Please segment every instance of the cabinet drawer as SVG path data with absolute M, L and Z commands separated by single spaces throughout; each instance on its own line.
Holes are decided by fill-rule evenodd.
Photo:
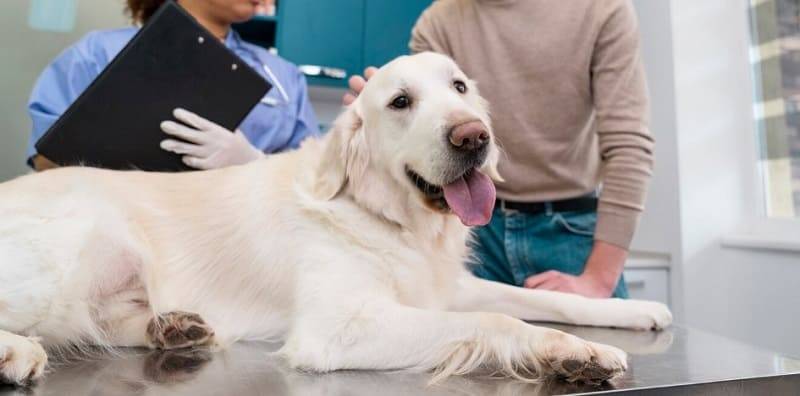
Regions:
M 661 302 L 665 304 L 669 304 L 669 271 L 666 269 L 626 269 L 624 273 L 626 284 L 629 292 L 630 298 Z

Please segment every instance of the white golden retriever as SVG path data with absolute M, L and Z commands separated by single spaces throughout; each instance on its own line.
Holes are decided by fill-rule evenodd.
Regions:
M 488 223 L 495 197 L 493 184 L 498 156 L 485 105 L 474 84 L 447 57 L 429 53 L 397 59 L 381 69 L 323 139 L 308 141 L 301 149 L 244 166 L 213 171 L 178 174 L 120 172 L 74 167 L 27 176 L 0 185 L 0 378 L 20 385 L 43 375 L 47 349 L 84 345 L 177 348 L 196 346 L 223 347 L 238 340 L 285 340 L 280 353 L 292 367 L 318 372 L 346 369 L 410 369 L 434 371 L 435 379 L 482 370 L 527 381 L 551 374 L 570 380 L 603 381 L 626 370 L 626 354 L 617 348 L 585 341 L 562 332 L 525 323 L 519 319 L 650 330 L 670 325 L 671 316 L 667 307 L 653 302 L 591 299 L 554 292 L 523 289 L 476 279 L 464 269 L 469 226 Z

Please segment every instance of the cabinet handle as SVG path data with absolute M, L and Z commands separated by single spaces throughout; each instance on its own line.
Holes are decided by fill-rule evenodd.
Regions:
M 343 69 L 322 66 L 312 65 L 299 65 L 299 70 L 307 76 L 316 77 L 326 78 L 330 79 L 343 80 L 347 78 L 347 71 Z
M 641 289 L 645 287 L 645 281 L 643 280 L 637 280 L 635 281 L 626 282 L 626 284 L 627 288 L 632 289 Z

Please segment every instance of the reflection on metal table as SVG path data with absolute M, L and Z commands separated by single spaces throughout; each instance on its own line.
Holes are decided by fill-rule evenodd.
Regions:
M 689 328 L 674 326 L 662 332 L 638 332 L 622 330 L 577 327 L 547 324 L 593 341 L 607 343 L 622 348 L 630 354 L 628 372 L 622 377 L 598 387 L 568 384 L 560 381 L 550 381 L 538 384 L 526 384 L 508 380 L 472 378 L 452 378 L 434 386 L 425 386 L 430 377 L 426 374 L 399 372 L 366 372 L 346 371 L 319 375 L 300 372 L 286 368 L 272 353 L 280 346 L 273 344 L 247 343 L 237 344 L 222 352 L 211 353 L 199 350 L 167 351 L 124 350 L 114 356 L 54 363 L 47 376 L 31 389 L 0 388 L 0 395 L 234 395 L 238 396 L 261 395 L 472 395 L 517 394 L 536 395 L 590 392 L 616 393 L 701 395 L 800 394 L 800 361 L 756 348 L 725 338 Z

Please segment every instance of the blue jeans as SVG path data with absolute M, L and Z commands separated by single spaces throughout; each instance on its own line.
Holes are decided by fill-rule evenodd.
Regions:
M 495 207 L 491 221 L 488 225 L 474 230 L 474 237 L 471 243 L 474 259 L 471 265 L 472 273 L 481 278 L 518 286 L 523 286 L 525 280 L 532 275 L 552 270 L 574 275 L 581 274 L 593 247 L 593 236 L 597 219 L 597 212 L 550 212 L 533 215 L 513 210 Z M 622 277 L 614 290 L 614 297 L 627 298 L 629 295 Z

